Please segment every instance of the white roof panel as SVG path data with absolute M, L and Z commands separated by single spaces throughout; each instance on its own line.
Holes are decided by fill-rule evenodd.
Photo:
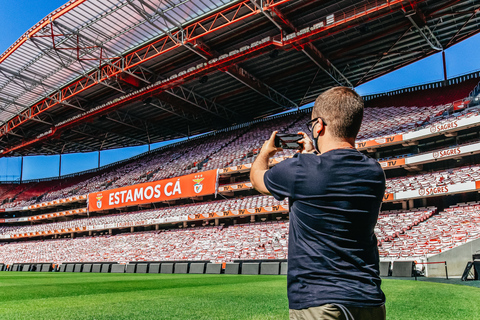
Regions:
M 239 2 L 223 0 L 174 0 L 164 1 L 142 0 L 72 0 L 47 16 L 28 31 L 0 57 L 0 120 L 0 126 L 22 110 L 16 103 L 29 107 L 42 100 L 44 96 L 60 89 L 73 80 L 96 68 L 101 63 L 97 60 L 81 60 L 85 59 L 99 59 L 101 46 L 103 57 L 113 58 L 120 56 L 186 24 L 224 6 Z M 52 31 L 55 36 L 51 37 Z

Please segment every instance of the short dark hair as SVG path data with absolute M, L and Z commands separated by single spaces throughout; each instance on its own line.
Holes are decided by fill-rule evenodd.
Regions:
M 312 118 L 321 117 L 330 128 L 330 132 L 335 136 L 341 138 L 356 138 L 360 128 L 363 117 L 364 104 L 362 98 L 352 89 L 345 87 L 335 87 L 323 92 L 316 100 L 312 112 Z

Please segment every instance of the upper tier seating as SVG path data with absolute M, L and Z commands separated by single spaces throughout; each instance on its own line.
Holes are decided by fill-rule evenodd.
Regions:
M 297 113 L 267 121 L 255 123 L 248 127 L 244 127 L 234 130 L 220 133 L 180 144 L 173 147 L 163 149 L 159 152 L 153 152 L 142 157 L 122 163 L 95 173 L 90 173 L 83 176 L 60 180 L 62 183 L 42 182 L 35 186 L 32 190 L 38 190 L 39 195 L 46 190 L 50 189 L 44 196 L 39 198 L 37 202 L 60 199 L 74 195 L 83 195 L 92 192 L 178 176 L 201 171 L 249 163 L 253 162 L 264 141 L 269 137 L 272 131 L 291 132 L 306 131 L 305 124 L 310 118 L 309 113 Z M 365 110 L 364 120 L 357 141 L 367 140 L 378 137 L 416 130 L 419 125 L 427 126 L 445 121 L 453 116 L 443 116 L 442 112 L 450 106 L 439 105 L 435 107 L 407 107 L 369 108 Z M 26 195 L 36 196 L 32 193 L 26 193 L 18 203 L 0 206 L 0 208 L 24 206 L 31 203 Z M 27 187 L 23 185 L 18 185 L 22 187 L 10 189 L 7 194 L 2 196 L 0 200 L 7 196 L 11 198 L 21 194 Z M 466 117 L 476 114 L 468 109 L 454 115 L 458 117 Z M 293 155 L 295 150 L 285 150 L 277 154 L 278 157 Z M 48 183 L 49 188 L 42 186 Z
M 469 95 L 472 90 L 479 82 L 479 78 L 473 78 L 464 81 L 458 84 L 443 87 L 427 89 L 411 92 L 407 92 L 399 94 L 387 95 L 370 100 L 365 103 L 365 107 L 379 107 L 402 106 L 417 106 L 421 107 L 426 106 L 447 104 L 463 99 Z
M 457 168 L 411 176 L 388 179 L 386 186 L 386 193 L 392 193 L 412 190 L 446 186 L 458 183 L 480 180 L 480 165 L 473 165 Z

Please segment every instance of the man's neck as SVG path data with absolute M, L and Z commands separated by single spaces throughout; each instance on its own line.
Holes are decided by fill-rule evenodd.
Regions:
M 337 138 L 333 138 L 331 139 L 325 139 L 325 143 L 322 143 L 320 147 L 319 148 L 320 153 L 322 154 L 332 150 L 339 149 L 355 149 L 355 140 L 354 138 L 344 139 Z

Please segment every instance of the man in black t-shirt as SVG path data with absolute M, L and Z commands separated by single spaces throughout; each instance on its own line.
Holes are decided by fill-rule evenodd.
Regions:
M 279 150 L 274 147 L 275 132 L 264 144 L 251 169 L 250 178 L 253 185 L 259 192 L 273 195 L 278 201 L 288 197 L 290 206 L 290 227 L 287 283 L 290 313 L 290 319 L 357 319 L 380 320 L 385 319 L 385 297 L 380 287 L 378 247 L 374 229 L 385 190 L 385 175 L 379 163 L 355 150 L 355 139 L 360 128 L 363 115 L 363 101 L 352 89 L 337 86 L 325 92 L 317 98 L 312 111 L 312 119 L 306 124 L 312 138 L 303 132 L 301 152 L 269 169 L 268 160 Z

